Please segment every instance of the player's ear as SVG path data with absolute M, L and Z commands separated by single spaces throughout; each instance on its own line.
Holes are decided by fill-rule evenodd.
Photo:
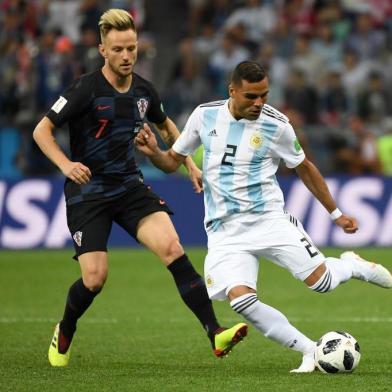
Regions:
M 232 84 L 230 83 L 228 87 L 229 95 L 231 97 L 233 97 L 234 93 L 234 88 Z
M 99 44 L 99 51 L 102 57 L 107 58 L 106 50 L 104 45 L 103 44 Z

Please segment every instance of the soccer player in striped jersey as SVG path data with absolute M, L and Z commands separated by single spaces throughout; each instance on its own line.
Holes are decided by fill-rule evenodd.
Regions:
M 208 237 L 208 252 L 205 263 L 205 278 L 210 299 L 220 300 L 229 299 L 232 308 L 250 322 L 268 338 L 303 354 L 302 364 L 292 372 L 312 372 L 314 368 L 314 351 L 315 343 L 295 328 L 281 312 L 261 302 L 257 296 L 258 258 L 262 256 L 291 272 L 294 277 L 302 281 L 312 290 L 323 293 L 333 290 L 340 284 L 352 278 L 363 280 L 385 288 L 392 288 L 392 275 L 381 265 L 368 262 L 352 252 L 344 252 L 339 258 L 326 257 L 316 248 L 298 220 L 284 211 L 283 195 L 275 176 L 280 160 L 284 161 L 287 167 L 294 168 L 303 182 L 330 214 L 332 220 L 347 233 L 355 233 L 358 228 L 355 218 L 343 214 L 337 207 L 319 170 L 306 157 L 286 116 L 274 108 L 266 104 L 269 87 L 266 72 L 258 63 L 246 61 L 239 64 L 234 70 L 229 87 L 229 99 L 200 105 L 192 113 L 181 135 L 169 151 L 161 151 L 151 130 L 146 124 L 134 141 L 139 149 L 147 155 L 156 166 L 167 172 L 174 171 L 200 145 L 204 145 L 203 179 L 205 210 L 205 226 Z

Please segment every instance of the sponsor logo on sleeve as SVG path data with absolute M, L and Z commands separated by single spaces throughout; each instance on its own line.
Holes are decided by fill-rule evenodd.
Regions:
M 294 143 L 294 147 L 296 152 L 299 153 L 302 149 L 302 148 L 297 138 L 296 140 L 295 138 Z
M 51 108 L 51 110 L 52 110 L 57 114 L 61 111 L 66 104 L 67 103 L 67 99 L 62 96 L 59 97 L 59 98 L 54 104 Z

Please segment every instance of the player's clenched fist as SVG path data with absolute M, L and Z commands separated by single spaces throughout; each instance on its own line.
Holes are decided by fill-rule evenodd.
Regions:
M 339 226 L 343 229 L 345 233 L 351 234 L 355 233 L 358 229 L 358 225 L 356 219 L 352 217 L 343 214 L 342 216 L 335 220 L 335 224 Z
M 154 155 L 157 151 L 158 150 L 158 146 L 156 138 L 154 134 L 151 130 L 148 124 L 144 124 L 143 127 L 136 136 L 134 142 L 137 148 L 146 155 L 150 156 Z

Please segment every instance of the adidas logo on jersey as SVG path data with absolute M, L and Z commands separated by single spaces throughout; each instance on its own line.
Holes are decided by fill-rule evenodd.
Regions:
M 218 136 L 216 130 L 214 129 L 208 133 L 208 136 Z

